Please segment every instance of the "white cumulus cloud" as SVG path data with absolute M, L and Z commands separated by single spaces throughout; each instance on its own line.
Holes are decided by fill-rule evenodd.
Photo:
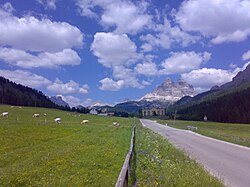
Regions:
M 7 2 L 3 5 L 2 6 L 2 7 L 5 11 L 10 13 L 14 11 L 15 11 L 15 10 L 12 5 L 11 3 Z
M 182 74 L 181 77 L 190 84 L 194 86 L 195 87 L 206 89 L 209 89 L 214 86 L 217 85 L 219 86 L 227 82 L 230 82 L 232 79 L 237 73 L 237 72 L 219 69 L 211 68 L 202 68 L 204 69 L 194 70 L 188 73 Z
M 100 89 L 102 90 L 117 91 L 123 88 L 125 84 L 123 80 L 114 81 L 113 79 L 109 78 L 105 78 L 99 81 L 101 84 Z
M 36 0 L 37 2 L 43 5 L 46 9 L 50 9 L 55 10 L 56 8 L 56 0 Z
M 160 74 L 165 74 L 167 75 L 172 74 L 176 74 L 188 72 L 195 69 L 199 69 L 199 68 L 202 63 L 206 63 L 211 57 L 211 54 L 207 52 L 201 53 L 197 53 L 193 51 L 189 52 L 172 52 L 169 58 L 168 58 L 161 64 L 164 69 L 159 70 Z
M 46 86 L 52 83 L 51 81 L 44 77 L 39 75 L 37 75 L 27 71 L 17 70 L 13 71 L 7 70 L 0 70 L 0 76 L 4 77 L 14 82 L 27 86 L 34 88 L 40 88 L 44 86 Z
M 106 77 L 100 81 L 101 85 L 99 88 L 102 90 L 107 90 L 116 91 L 125 88 L 129 87 L 138 88 L 142 88 L 143 86 L 139 81 L 134 70 L 130 67 L 137 62 L 141 57 L 136 51 L 137 51 L 136 45 L 130 39 L 126 34 L 105 33 L 95 33 L 94 40 L 91 46 L 91 49 L 94 55 L 98 58 L 98 62 L 104 66 L 108 68 L 112 69 L 112 77 L 110 78 Z
M 83 35 L 80 30 L 76 27 L 69 24 L 65 22 L 58 22 L 52 21 L 48 19 L 38 19 L 32 16 L 18 17 L 6 12 L 5 10 L 0 8 L 0 45 L 5 46 L 10 46 L 14 48 L 25 50 L 35 51 L 54 52 L 58 52 L 68 48 L 77 47 L 81 47 L 83 44 Z
M 113 0 L 76 0 L 76 4 L 79 8 L 80 14 L 83 16 L 85 16 L 93 18 L 97 18 L 98 16 L 98 15 L 95 10 L 96 7 L 101 7 L 102 9 L 109 5 L 110 4 L 111 4 L 115 1 Z M 120 2 L 120 0 L 117 1 Z
M 113 79 L 111 78 L 105 78 L 100 81 L 101 85 L 99 88 L 102 90 L 117 91 L 126 88 L 130 87 L 135 88 L 140 88 L 138 89 L 144 88 L 145 85 L 144 84 L 139 82 L 138 78 L 136 77 L 136 73 L 131 69 L 127 68 L 123 66 L 115 66 L 113 69 Z
M 226 42 L 237 42 L 245 40 L 250 34 L 250 1 L 248 0 L 192 0 L 187 1 L 183 1 L 178 11 L 175 15 L 176 20 L 185 31 L 191 31 L 200 32 L 203 36 L 208 37 L 212 37 L 211 43 L 218 44 Z
M 0 76 L 1 76 L 10 80 L 16 83 L 18 83 L 33 88 L 42 89 L 40 88 L 45 88 L 49 91 L 54 94 L 88 94 L 89 92 L 89 86 L 86 84 L 81 85 L 72 80 L 66 83 L 64 83 L 57 78 L 54 82 L 40 75 L 38 75 L 28 71 L 18 70 L 10 71 L 12 70 L 0 70 Z
M 185 47 L 196 42 L 199 38 L 198 36 L 194 36 L 187 33 L 180 29 L 179 26 L 172 26 L 170 22 L 167 18 L 164 18 L 164 19 L 163 23 L 152 23 L 151 26 L 151 32 L 143 35 L 139 38 L 143 41 L 147 43 L 143 44 L 141 48 L 146 52 L 152 50 L 152 46 L 155 47 L 160 47 L 164 49 L 169 49 L 176 45 L 181 45 L 179 46 Z M 161 16 L 165 16 L 167 15 L 163 15 Z
M 139 74 L 147 76 L 153 76 L 157 75 L 158 71 L 156 64 L 152 62 L 145 62 L 141 64 L 137 64 L 135 68 L 135 71 Z
M 148 43 L 145 43 L 141 45 L 141 48 L 143 52 L 149 52 L 153 50 L 153 46 L 152 45 Z
M 106 7 L 104 13 L 101 17 L 101 23 L 105 26 L 116 26 L 115 32 L 118 33 L 130 33 L 134 34 L 138 32 L 144 28 L 150 21 L 151 20 L 151 16 L 144 14 L 144 7 L 137 6 L 132 3 L 133 2 L 125 1 L 120 1 L 122 2 L 113 3 Z
M 79 65 L 81 61 L 81 59 L 75 51 L 71 49 L 64 49 L 60 52 L 53 53 L 45 52 L 38 53 L 37 55 L 34 55 L 28 52 L 22 50 L 10 48 L 6 48 L 0 47 L 0 59 L 9 64 L 23 68 L 36 68 L 40 67 L 45 68 L 57 68 L 63 65 Z
M 94 37 L 94 40 L 91 46 L 91 49 L 94 55 L 98 58 L 98 62 L 105 66 L 106 67 L 110 68 L 114 66 L 121 65 L 129 65 L 134 63 L 137 57 L 136 49 L 136 45 L 129 38 L 126 34 L 118 35 L 120 34 L 109 33 L 99 32 L 101 33 L 96 33 Z
M 87 94 L 89 91 L 89 86 L 87 84 L 83 85 L 80 85 L 72 80 L 66 83 L 63 83 L 61 80 L 57 79 L 53 82 L 53 83 L 47 86 L 47 89 L 52 92 L 54 93 L 63 94 L 69 94 L 76 93 Z
M 250 50 L 249 50 L 243 54 L 242 57 L 243 60 L 249 60 L 250 58 Z
M 45 18 L 39 19 L 29 15 L 21 17 L 13 16 L 14 9 L 10 3 L 5 3 L 0 9 L 0 59 L 4 62 L 14 66 L 25 68 L 36 68 L 40 67 L 47 68 L 57 68 L 63 65 L 80 65 L 81 59 L 77 53 L 77 52 L 72 49 L 76 47 L 80 48 L 83 44 L 83 33 L 76 27 L 64 22 L 57 22 Z M 49 4 L 55 3 L 55 0 L 47 0 L 45 1 L 41 0 L 41 2 L 45 2 Z
M 146 7 L 149 5 L 145 2 L 140 2 L 136 4 L 131 1 L 113 0 L 77 0 L 76 3 L 80 10 L 81 15 L 100 19 L 100 24 L 106 27 L 116 27 L 114 32 L 122 34 L 124 33 L 135 34 L 142 30 L 151 20 L 151 16 L 146 13 Z M 99 8 L 100 9 L 99 14 L 101 11 L 100 17 L 96 10 Z
M 117 80 L 123 80 L 125 84 L 124 83 L 124 87 L 143 88 L 144 87 L 139 81 L 137 77 L 136 76 L 136 72 L 131 69 L 127 68 L 123 66 L 115 66 L 113 69 L 113 77 Z
M 250 63 L 250 62 L 247 62 L 242 68 L 236 67 L 235 69 L 231 70 L 227 70 L 212 68 L 204 68 L 196 70 L 190 71 L 192 72 L 182 74 L 181 77 L 190 84 L 194 86 L 197 91 L 204 91 L 208 90 L 212 87 L 217 85 L 219 86 L 226 83 L 231 81 L 239 72 L 245 70 L 246 68 Z

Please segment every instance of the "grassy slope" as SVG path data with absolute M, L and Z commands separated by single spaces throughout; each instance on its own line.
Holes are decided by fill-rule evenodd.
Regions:
M 181 187 L 185 186 L 192 187 L 211 187 L 224 186 L 219 180 L 214 177 L 210 175 L 198 164 L 193 160 L 189 158 L 181 151 L 176 148 L 160 135 L 156 134 L 149 130 L 138 126 L 136 133 L 136 167 L 137 165 L 136 174 L 137 182 L 138 186 L 148 186 Z
M 71 113 L 52 109 L 23 107 L 22 108 L 0 105 L 0 113 L 7 111 L 11 114 L 8 118 L 0 118 L 0 186 L 69 186 L 73 184 L 76 186 L 114 186 L 118 176 L 130 143 L 132 119 L 117 118 L 111 117 L 103 117 L 88 115 L 75 116 Z M 45 123 L 45 115 L 35 119 L 31 117 L 33 113 L 47 113 L 46 119 L 47 123 Z M 54 117 L 62 117 L 62 125 L 55 124 L 53 121 Z M 123 126 L 119 128 L 112 127 L 112 121 L 117 121 Z M 84 125 L 80 125 L 81 119 L 89 119 L 90 123 Z
M 159 123 L 164 124 L 168 123 L 169 126 L 181 129 L 186 129 L 186 126 L 194 126 L 198 127 L 197 133 L 214 138 L 222 140 L 241 145 L 250 147 L 250 125 L 248 124 L 237 124 L 223 123 L 209 122 L 189 121 L 182 121 L 178 120 L 175 122 L 171 120 L 157 120 Z

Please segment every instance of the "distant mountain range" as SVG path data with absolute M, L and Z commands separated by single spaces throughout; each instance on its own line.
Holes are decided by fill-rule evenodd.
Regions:
M 183 80 L 179 80 L 175 83 L 170 79 L 166 79 L 161 85 L 157 86 L 155 90 L 154 90 L 150 93 L 147 94 L 137 101 L 129 101 L 125 102 L 115 105 L 115 107 L 130 113 L 138 112 L 140 109 L 145 108 L 157 107 L 158 108 L 167 108 L 183 97 L 186 96 L 194 96 L 195 94 L 193 86 L 190 85 Z

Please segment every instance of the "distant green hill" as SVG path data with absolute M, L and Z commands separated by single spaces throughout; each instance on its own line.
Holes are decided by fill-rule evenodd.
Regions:
M 177 111 L 178 117 L 179 119 L 192 120 L 202 120 L 205 115 L 208 117 L 208 120 L 220 122 L 244 123 L 250 123 L 250 87 L 246 88 L 248 89 L 236 91 L 219 97 L 214 97 L 214 99 L 207 100 L 199 103 L 190 105 L 188 106 L 180 107 Z
M 55 108 L 66 109 L 65 107 L 61 107 L 55 104 L 46 96 L 40 91 L 38 91 L 29 87 L 21 85 L 22 84 L 17 84 L 3 77 L 0 77 L 0 102 L 1 104 L 5 104 L 21 106 L 31 106 L 38 107 Z

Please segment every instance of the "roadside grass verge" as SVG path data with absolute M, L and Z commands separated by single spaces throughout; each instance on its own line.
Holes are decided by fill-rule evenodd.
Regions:
M 250 124 L 242 124 L 222 123 L 211 122 L 191 121 L 186 121 L 176 120 L 175 122 L 172 120 L 157 120 L 157 122 L 163 124 L 164 126 L 167 122 L 168 126 L 169 126 L 180 129 L 187 129 L 187 126 L 193 126 L 198 127 L 197 133 L 210 137 L 237 144 L 245 146 L 250 147 Z
M 12 108 L 6 105 L 0 105 L 0 113 L 6 111 L 10 114 L 8 118 L 0 117 L 0 186 L 109 186 L 114 186 L 130 145 L 131 132 L 133 119 L 129 118 L 103 117 L 99 116 L 79 114 L 52 109 L 43 108 L 21 107 L 23 108 L 16 107 Z M 62 124 L 58 125 L 52 120 L 56 117 L 62 117 Z M 115 121 L 119 122 L 122 127 L 116 128 L 111 125 Z M 84 119 L 88 119 L 90 123 L 82 125 L 79 123 Z M 40 113 L 40 118 L 32 118 L 33 113 Z
M 141 126 L 137 126 L 136 133 L 136 142 L 135 146 L 136 154 L 136 174 L 137 186 L 149 186 L 180 187 L 187 186 L 198 187 L 202 186 L 203 187 L 219 187 L 224 186 L 221 181 L 216 178 L 212 176 L 208 173 L 195 161 L 186 156 L 183 152 L 176 148 L 165 139 L 161 136 Z

